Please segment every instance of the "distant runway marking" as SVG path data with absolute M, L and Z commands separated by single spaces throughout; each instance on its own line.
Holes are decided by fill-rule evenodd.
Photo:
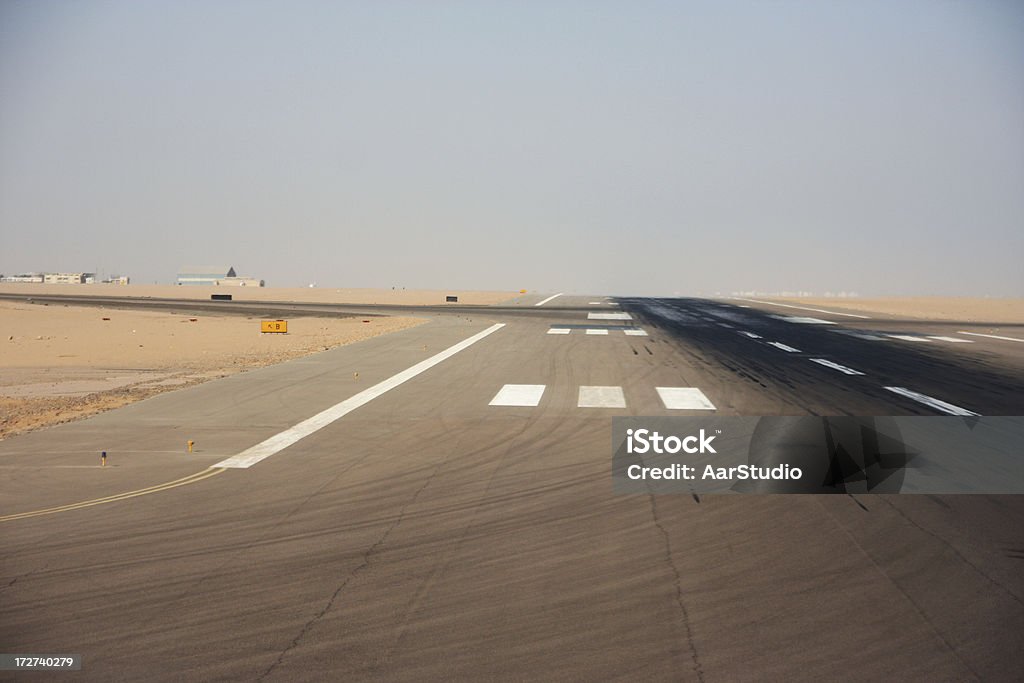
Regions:
M 762 339 L 761 335 L 756 334 L 752 332 L 746 331 L 741 331 L 740 334 L 742 334 L 752 339 Z
M 935 340 L 948 342 L 953 343 L 975 343 L 971 340 L 965 340 L 957 338 L 942 336 L 929 336 L 929 338 Z
M 547 334 L 554 334 L 563 335 L 571 333 L 571 329 L 567 328 L 550 328 L 547 332 Z
M 800 353 L 800 350 L 782 343 L 778 342 L 766 342 L 770 345 L 784 351 L 791 353 Z
M 598 313 L 592 312 L 588 314 L 588 319 L 593 320 L 631 320 L 632 316 L 628 313 L 622 312 Z
M 909 335 L 891 335 L 891 333 L 888 337 L 896 339 L 913 342 L 917 342 L 932 343 L 932 340 L 924 337 Z
M 101 498 L 50 508 L 8 515 L 0 517 L 0 523 L 21 519 L 70 511 L 98 505 L 106 504 L 163 491 L 195 483 L 224 472 L 224 469 L 214 466 L 180 479 L 136 490 Z
M 715 407 L 699 388 L 688 387 L 655 387 L 666 409 L 714 410 Z
M 563 295 L 563 293 L 558 293 L 547 298 L 535 304 L 535 306 L 541 306 L 553 300 L 554 299 Z
M 834 329 L 833 332 L 865 340 L 874 341 L 884 341 L 883 337 L 866 333 L 848 330 L 838 329 Z
M 517 406 L 534 407 L 538 405 L 546 389 L 546 385 L 533 385 L 505 384 L 490 402 L 489 405 L 494 406 Z
M 807 317 L 772 316 L 778 319 L 791 323 L 804 324 L 812 324 L 835 325 L 836 323 L 815 318 Z
M 900 387 L 885 387 L 885 389 L 923 404 L 940 411 L 959 416 L 978 416 L 979 414 L 941 400 Z
M 648 334 L 645 330 L 641 329 L 634 329 L 630 330 L 624 330 L 625 335 L 632 336 L 648 336 Z
M 822 309 L 812 308 L 773 302 L 742 298 L 736 299 L 751 302 L 765 304 L 775 306 L 804 310 L 841 316 L 865 319 L 870 319 L 869 316 L 863 315 L 844 313 Z
M 1003 336 L 969 332 L 963 331 L 959 331 L 958 334 L 990 338 L 1008 341 L 1020 342 L 1024 343 L 1024 339 Z
M 605 302 L 593 301 L 588 303 L 590 304 L 588 305 L 601 305 Z
M 717 322 L 717 325 L 723 328 L 730 329 L 735 329 L 734 326 L 728 323 L 722 322 Z
M 810 358 L 809 360 L 821 365 L 841 372 L 848 375 L 864 375 L 864 373 L 825 359 L 817 358 Z
M 626 404 L 624 394 L 622 388 L 618 386 L 582 386 L 579 388 L 578 401 L 578 407 L 585 408 L 625 408 Z
M 218 463 L 214 467 L 237 468 L 248 468 L 336 421 L 345 415 L 435 366 L 502 328 L 504 324 L 498 323 L 482 331 L 339 403 L 231 457 Z
M 608 329 L 587 329 L 586 332 L 587 335 L 608 335 Z

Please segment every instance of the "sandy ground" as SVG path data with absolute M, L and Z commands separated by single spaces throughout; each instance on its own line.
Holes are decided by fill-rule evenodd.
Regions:
M 193 316 L 155 312 L 0 302 L 0 438 L 112 409 L 159 393 L 256 367 L 272 364 L 424 323 L 418 318 L 289 318 L 288 334 L 260 334 L 260 319 L 235 316 Z
M 896 297 L 874 298 L 799 298 L 751 297 L 759 300 L 784 302 L 795 305 L 835 310 L 850 310 L 876 313 L 890 316 L 916 318 L 931 320 L 973 322 L 987 322 L 1007 324 L 1024 324 L 1024 299 L 952 297 Z
M 120 296 L 209 300 L 211 294 L 232 294 L 235 301 L 289 301 L 293 302 L 416 305 L 445 304 L 447 296 L 457 296 L 459 304 L 488 305 L 504 302 L 521 294 L 517 292 L 365 289 L 248 287 L 232 286 L 215 287 L 163 285 L 52 285 L 21 283 L 0 283 L 0 292 L 22 294 L 78 295 L 87 296 Z

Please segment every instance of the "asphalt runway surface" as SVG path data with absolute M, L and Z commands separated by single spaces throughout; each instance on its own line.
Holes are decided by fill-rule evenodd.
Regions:
M 99 416 L 0 441 L 0 652 L 82 654 L 80 673 L 0 673 L 5 680 L 433 680 L 1017 680 L 1024 666 L 1024 500 L 1018 496 L 656 496 L 611 493 L 611 415 L 1024 415 L 1024 343 L 961 334 L 981 326 L 853 318 L 729 301 L 560 297 L 543 304 L 525 297 L 519 306 L 418 308 L 432 323 L 159 396 Z M 322 315 L 393 313 L 392 307 L 317 307 Z M 671 408 L 657 388 L 681 389 L 687 403 Z M 260 304 L 258 310 L 293 314 L 308 307 Z M 148 304 L 207 311 L 205 303 Z

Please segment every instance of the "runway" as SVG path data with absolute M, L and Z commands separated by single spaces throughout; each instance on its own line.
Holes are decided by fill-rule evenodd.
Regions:
M 520 306 L 420 308 L 430 324 L 152 398 L 106 414 L 0 442 L 0 640 L 3 651 L 83 654 L 82 680 L 373 680 L 484 679 L 821 680 L 825 679 L 1012 680 L 1024 666 L 1024 501 L 1010 496 L 624 496 L 610 490 L 610 436 L 612 415 L 1024 415 L 1024 343 L 965 334 L 984 326 L 859 318 L 735 301 L 561 296 L 525 299 Z M 398 308 L 281 304 L 234 306 L 235 311 L 389 314 Z M 284 446 L 243 468 L 224 463 L 266 442 Z M 213 303 L 148 301 L 140 305 L 187 310 Z

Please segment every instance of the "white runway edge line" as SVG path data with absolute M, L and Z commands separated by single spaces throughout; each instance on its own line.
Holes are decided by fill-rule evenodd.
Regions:
M 864 373 L 825 359 L 817 358 L 810 358 L 809 360 L 821 365 L 841 372 L 848 375 L 864 375 Z
M 836 323 L 815 318 L 807 317 L 774 316 L 771 316 L 781 320 L 792 323 L 801 324 L 835 325 Z
M 558 293 L 547 298 L 533 305 L 541 306 L 553 300 L 554 299 L 563 295 L 563 293 Z
M 960 416 L 979 416 L 980 414 L 920 393 L 912 391 L 902 387 L 885 387 L 887 390 L 908 398 L 945 413 Z
M 958 334 L 991 338 L 996 339 L 1008 341 L 1012 341 L 1024 343 L 1024 339 L 1002 336 L 978 333 L 975 333 L 963 331 L 959 331 Z
M 822 309 L 812 308 L 773 302 L 742 298 L 735 299 L 749 302 L 765 304 L 775 306 L 804 310 L 841 316 L 865 319 L 870 319 L 869 316 L 854 314 L 844 313 Z
M 212 467 L 229 468 L 247 468 L 290 446 L 309 435 L 325 427 L 347 414 L 453 356 L 505 326 L 500 322 L 403 371 L 257 444 L 236 455 L 217 463 Z
M 975 343 L 971 340 L 964 340 L 962 339 L 944 336 L 933 336 L 928 337 L 931 339 L 935 340 L 948 342 L 953 343 Z

